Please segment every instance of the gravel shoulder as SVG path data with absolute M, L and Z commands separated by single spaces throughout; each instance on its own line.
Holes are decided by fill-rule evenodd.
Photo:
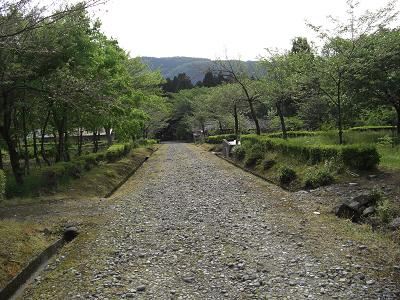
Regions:
M 101 201 L 99 213 L 92 227 L 63 249 L 51 262 L 46 270 L 26 291 L 22 299 L 271 299 L 396 299 L 400 298 L 399 281 L 399 246 L 367 228 L 336 219 L 327 212 L 303 203 L 311 201 L 312 195 L 301 195 L 287 192 L 237 168 L 194 145 L 177 143 L 162 144 L 162 146 L 112 198 Z

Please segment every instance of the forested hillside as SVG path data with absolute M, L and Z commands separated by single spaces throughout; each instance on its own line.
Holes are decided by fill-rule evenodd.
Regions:
M 169 78 L 171 79 L 181 73 L 185 73 L 191 80 L 193 84 L 197 83 L 197 82 L 202 80 L 205 74 L 213 65 L 213 61 L 209 59 L 203 58 L 181 57 L 165 57 L 161 58 L 151 57 L 142 57 L 142 61 L 149 66 L 152 71 L 160 70 L 164 78 Z M 244 62 L 247 66 L 252 73 L 255 67 L 256 62 L 252 61 Z

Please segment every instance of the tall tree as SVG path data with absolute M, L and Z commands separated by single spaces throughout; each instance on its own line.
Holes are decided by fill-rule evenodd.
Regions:
M 256 101 L 260 98 L 260 94 L 254 88 L 256 81 L 252 79 L 248 71 L 243 62 L 239 61 L 234 61 L 226 59 L 227 60 L 217 60 L 215 63 L 215 67 L 216 71 L 220 73 L 225 78 L 229 81 L 233 83 L 237 83 L 241 87 L 244 97 L 247 101 L 251 117 L 254 123 L 257 136 L 261 134 L 261 129 L 258 118 L 255 105 L 256 105 Z
M 391 106 L 395 109 L 397 116 L 397 132 L 400 136 L 400 67 L 400 28 L 388 29 L 383 28 L 375 33 L 361 37 L 359 43 L 363 45 L 356 53 L 350 79 L 350 84 L 351 88 L 355 89 L 360 99 L 364 104 L 367 98 L 371 101 L 367 101 L 374 106 L 387 105 Z
M 308 24 L 319 36 L 324 45 L 322 49 L 321 56 L 314 60 L 315 64 L 315 68 L 314 72 L 318 72 L 321 79 L 319 87 L 328 100 L 328 102 L 336 108 L 338 134 L 339 138 L 339 143 L 343 144 L 343 109 L 345 105 L 352 97 L 352 91 L 346 89 L 347 82 L 350 68 L 355 58 L 357 51 L 361 46 L 359 42 L 361 37 L 366 34 L 374 32 L 383 26 L 387 25 L 394 20 L 397 14 L 393 1 L 386 6 L 374 12 L 369 11 L 357 16 L 359 3 L 352 0 L 347 0 L 348 9 L 346 22 L 330 17 L 329 19 L 333 29 Z

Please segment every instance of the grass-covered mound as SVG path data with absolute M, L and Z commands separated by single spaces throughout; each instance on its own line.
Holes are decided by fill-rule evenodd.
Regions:
M 33 169 L 30 174 L 25 177 L 23 185 L 17 185 L 13 177 L 7 175 L 6 194 L 8 198 L 16 197 L 37 196 L 46 191 L 52 191 L 63 185 L 67 184 L 72 180 L 80 178 L 89 171 L 98 166 L 115 162 L 128 155 L 132 149 L 138 146 L 130 143 L 123 143 L 119 144 L 115 144 L 103 151 L 97 153 L 93 153 L 75 157 L 75 158 L 68 162 L 60 162 L 50 166 Z M 140 145 L 143 146 L 148 146 L 154 144 L 154 141 L 146 141 Z
M 297 159 L 309 164 L 316 164 L 333 159 L 342 161 L 344 165 L 352 169 L 359 170 L 367 170 L 376 167 L 379 163 L 380 158 L 376 147 L 369 145 L 356 144 L 352 145 L 332 145 L 316 144 L 312 145 L 302 143 L 296 140 L 291 139 L 287 140 L 271 138 L 265 136 L 249 135 L 241 136 L 242 143 L 245 148 L 250 149 L 258 146 L 263 153 L 272 152 L 277 152 Z

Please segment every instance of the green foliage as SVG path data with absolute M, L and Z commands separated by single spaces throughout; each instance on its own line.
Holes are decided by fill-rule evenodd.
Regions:
M 206 140 L 207 143 L 214 144 L 218 144 L 222 143 L 224 139 L 229 140 L 227 141 L 232 141 L 236 139 L 237 138 L 235 134 L 222 134 L 224 135 L 209 136 Z
M 3 170 L 0 169 L 0 200 L 3 200 L 5 194 L 6 182 L 6 178 Z
M 394 144 L 394 139 L 388 135 L 385 135 L 380 138 L 379 137 L 378 144 L 380 146 L 390 146 Z
M 377 215 L 378 217 L 381 222 L 386 224 L 390 222 L 393 218 L 395 215 L 396 211 L 395 207 L 391 201 L 387 198 L 382 197 L 378 202 L 377 208 L 376 209 Z
M 233 147 L 233 157 L 237 160 L 241 161 L 245 158 L 246 152 L 244 147 L 240 145 Z
M 367 170 L 371 169 L 375 167 L 379 164 L 380 160 L 380 156 L 375 146 L 361 145 L 352 145 L 350 146 L 346 146 L 342 147 L 339 155 L 342 157 L 344 164 L 354 169 L 359 170 Z
M 43 188 L 52 189 L 57 188 L 57 186 L 70 180 L 79 178 L 86 172 L 90 170 L 102 162 L 105 163 L 113 162 L 127 155 L 131 150 L 133 146 L 129 143 L 124 144 L 115 144 L 105 151 L 84 155 L 68 162 L 60 162 L 53 165 L 41 168 L 27 176 L 23 186 L 18 185 L 13 178 L 8 178 L 6 189 L 6 193 L 8 197 L 30 194 L 38 191 Z
M 265 154 L 263 147 L 259 144 L 254 144 L 249 147 L 243 146 L 246 147 L 244 162 L 244 165 L 247 167 L 254 167 L 257 163 L 259 161 L 263 159 Z
M 277 162 L 275 158 L 271 158 L 270 155 L 266 154 L 264 158 L 261 163 L 263 170 L 266 171 L 272 168 Z
M 287 166 L 284 166 L 280 168 L 279 179 L 280 183 L 285 185 L 289 184 L 297 178 L 297 175 L 295 171 L 291 168 Z
M 321 134 L 323 132 L 317 131 L 288 131 L 287 133 L 287 137 L 290 138 L 294 138 L 306 136 L 317 136 Z M 283 136 L 282 132 L 278 132 L 274 133 L 268 134 L 268 137 L 273 138 L 283 138 Z
M 383 146 L 379 145 L 378 148 L 381 155 L 381 161 L 380 165 L 384 167 L 400 169 L 400 146 L 394 146 L 396 147 L 388 146 Z
M 308 168 L 304 176 L 304 184 L 305 188 L 316 188 L 316 187 L 328 185 L 334 182 L 335 179 L 333 173 L 327 165 L 325 164 L 326 165 Z
M 347 130 L 352 131 L 357 131 L 361 132 L 370 131 L 377 131 L 390 130 L 394 130 L 397 128 L 394 126 L 362 126 L 358 127 L 353 127 Z
M 251 146 L 256 144 L 263 148 L 263 152 L 273 151 L 282 153 L 304 161 L 313 164 L 336 158 L 343 161 L 344 165 L 352 169 L 362 170 L 374 168 L 379 163 L 380 157 L 376 147 L 371 145 L 346 145 L 342 146 L 338 145 L 325 145 L 321 144 L 317 145 L 308 145 L 295 140 L 285 140 L 254 135 L 245 135 L 241 137 L 242 144 Z
M 375 107 L 369 107 L 362 110 L 360 114 L 360 119 L 359 121 L 360 125 L 367 126 L 374 126 L 378 125 L 381 126 L 385 126 L 389 124 L 395 124 L 396 118 L 396 114 L 395 109 L 384 106 L 379 106 Z
M 123 156 L 129 153 L 132 147 L 132 145 L 130 144 L 114 144 L 116 145 L 112 145 L 109 149 L 108 148 L 105 154 L 105 159 L 106 157 L 107 162 L 113 162 L 117 160 Z

